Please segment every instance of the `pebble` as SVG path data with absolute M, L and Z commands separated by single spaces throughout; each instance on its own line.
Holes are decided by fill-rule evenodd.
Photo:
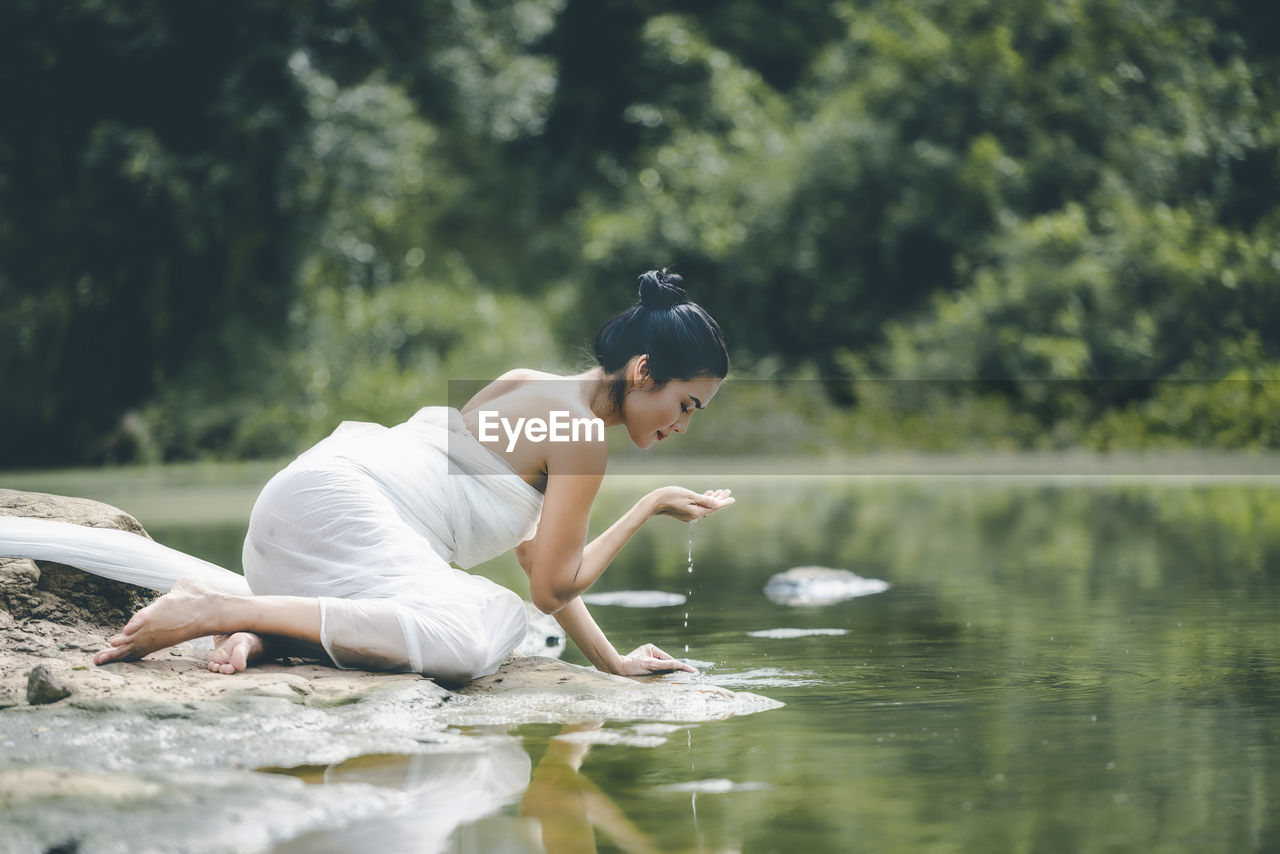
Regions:
M 53 703 L 70 696 L 71 690 L 54 678 L 44 665 L 38 665 L 29 672 L 26 693 L 28 703 L 32 705 L 43 705 Z

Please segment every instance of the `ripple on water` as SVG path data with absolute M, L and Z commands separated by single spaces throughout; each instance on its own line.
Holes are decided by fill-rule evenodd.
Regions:
M 584 594 L 581 598 L 584 602 L 591 605 L 639 608 L 653 608 L 674 606 L 683 604 L 688 600 L 685 595 L 660 591 L 614 591 Z
M 749 670 L 734 672 L 719 672 L 705 676 L 701 675 L 681 674 L 682 678 L 672 681 L 706 681 L 720 687 L 729 688 L 751 689 L 770 687 L 793 687 L 825 684 L 827 680 L 819 678 L 817 674 L 811 671 L 791 671 L 778 668 L 757 668 Z
M 769 783 L 752 781 L 738 782 L 722 778 L 709 779 L 659 786 L 654 791 L 665 792 L 710 794 L 719 794 L 742 791 L 759 791 L 773 788 Z
M 556 740 L 595 745 L 614 745 L 634 747 L 655 747 L 665 743 L 669 735 L 686 727 L 677 725 L 658 723 L 642 723 L 627 727 L 574 730 L 553 736 Z

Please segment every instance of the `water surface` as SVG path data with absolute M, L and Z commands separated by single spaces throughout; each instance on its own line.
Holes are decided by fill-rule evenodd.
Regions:
M 412 839 L 439 850 L 568 851 L 613 850 L 883 852 L 1032 851 L 1267 852 L 1280 850 L 1280 494 L 1275 479 L 1191 482 L 1156 477 L 1080 482 L 1027 478 L 716 478 L 689 487 L 734 486 L 739 503 L 695 527 L 692 576 L 687 572 L 688 528 L 669 519 L 652 520 L 597 584 L 598 592 L 651 589 L 689 596 L 682 605 L 638 608 L 599 605 L 593 612 L 619 648 L 649 641 L 702 664 L 701 679 L 785 701 L 783 710 L 689 727 L 648 722 L 476 731 L 477 753 L 434 757 L 364 757 L 335 767 L 292 770 L 315 784 L 353 780 L 419 792 L 421 809 L 341 830 L 322 828 L 280 850 L 396 850 Z M 218 480 L 216 513 L 170 514 L 147 526 L 158 539 L 221 563 L 234 563 L 243 526 L 233 512 L 263 474 L 255 470 Z M 762 595 L 770 575 L 806 563 L 842 568 L 891 584 L 887 592 L 818 607 L 780 606 Z M 607 483 L 592 530 L 601 530 L 651 484 L 622 476 Z M 519 590 L 524 576 L 508 556 L 483 569 Z M 113 503 L 145 502 L 145 485 Z M 95 481 L 62 487 L 93 495 Z

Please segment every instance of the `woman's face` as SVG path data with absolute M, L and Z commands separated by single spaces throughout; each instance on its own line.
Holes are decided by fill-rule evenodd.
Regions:
M 623 400 L 624 423 L 633 442 L 640 448 L 648 448 L 672 435 L 686 432 L 694 413 L 707 405 L 717 392 L 722 380 L 714 377 L 702 377 L 689 380 L 675 379 L 658 388 L 645 371 L 644 357 L 640 359 L 635 384 Z

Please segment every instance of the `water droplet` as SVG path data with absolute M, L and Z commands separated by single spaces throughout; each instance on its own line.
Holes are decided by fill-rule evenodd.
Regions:
M 687 573 L 691 575 L 693 572 L 693 559 L 692 555 L 693 541 L 693 525 L 698 520 L 694 519 L 689 529 L 689 534 L 687 558 L 688 563 L 687 568 Z M 689 625 L 689 618 L 690 612 L 687 610 L 684 615 L 684 628 L 687 632 Z M 691 582 L 686 597 L 686 602 L 690 599 L 692 595 Z M 686 641 L 685 646 L 685 653 L 688 654 L 689 650 L 689 645 Z

